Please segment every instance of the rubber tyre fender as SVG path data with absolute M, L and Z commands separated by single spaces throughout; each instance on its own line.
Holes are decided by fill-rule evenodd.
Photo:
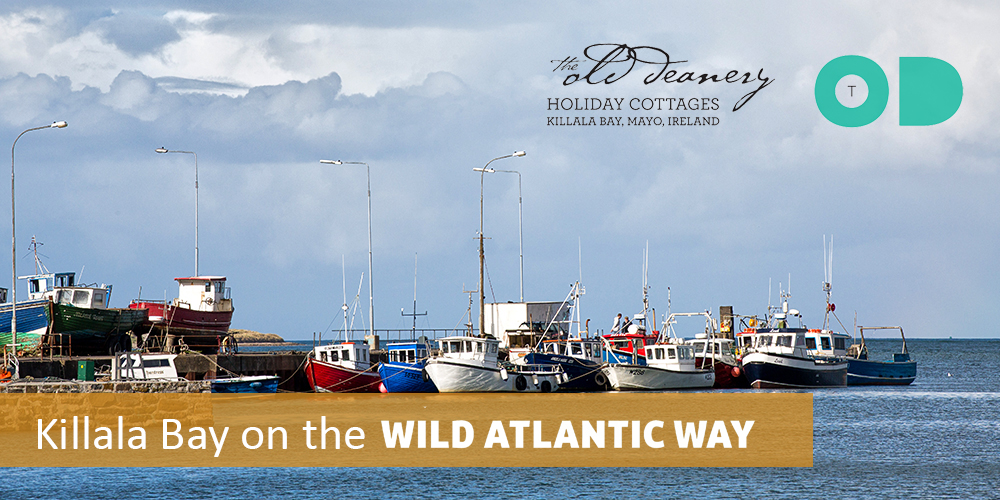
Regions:
M 524 391 L 527 387 L 527 382 L 526 378 L 522 375 L 518 375 L 515 380 L 515 388 L 519 391 Z
M 547 380 L 545 380 L 541 382 L 540 387 L 540 391 L 543 393 L 547 393 L 552 392 L 552 390 L 551 383 Z
M 594 377 L 594 381 L 597 386 L 604 387 L 607 385 L 608 381 L 606 376 L 603 372 L 598 372 Z

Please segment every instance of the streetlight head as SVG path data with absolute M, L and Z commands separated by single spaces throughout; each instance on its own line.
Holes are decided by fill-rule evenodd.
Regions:
M 490 173 L 494 173 L 495 171 L 494 169 L 490 168 L 474 168 L 473 170 L 477 172 Z
M 157 153 L 167 153 L 170 151 L 165 148 L 161 147 L 154 150 Z
M 340 160 L 320 160 L 320 163 L 325 164 L 341 165 L 344 163 Z
M 526 155 L 525 151 L 515 151 L 512 156 L 517 157 L 522 157 Z
M 59 121 L 52 123 L 49 128 L 64 128 L 68 125 L 66 121 Z

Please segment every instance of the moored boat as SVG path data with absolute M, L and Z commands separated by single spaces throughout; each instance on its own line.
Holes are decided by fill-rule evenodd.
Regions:
M 340 344 L 317 346 L 306 360 L 305 374 L 314 392 L 378 392 L 378 387 L 381 381 L 378 371 L 372 370 L 367 343 L 344 342 Z
M 276 393 L 279 383 L 279 377 L 268 375 L 259 375 L 255 376 L 240 376 L 234 377 L 210 379 L 211 393 Z
M 420 343 L 389 343 L 387 347 L 387 359 L 378 364 L 378 372 L 381 379 L 378 391 L 391 393 L 404 392 L 417 392 L 434 393 L 438 391 L 434 384 L 424 372 L 424 367 L 428 358 L 428 349 L 426 344 Z
M 780 309 L 770 311 L 764 328 L 748 328 L 737 336 L 742 354 L 741 365 L 751 388 L 808 388 L 843 387 L 847 385 L 847 360 L 842 357 L 819 354 L 807 344 L 807 337 L 814 332 L 801 325 L 801 316 L 797 310 L 789 309 L 787 299 L 789 295 L 782 293 L 782 304 Z M 799 318 L 799 327 L 788 327 L 788 317 Z
M 902 327 L 895 326 L 887 327 L 859 327 L 861 343 L 852 345 L 848 352 L 848 365 L 847 385 L 909 385 L 914 381 L 917 375 L 917 361 L 912 360 L 907 349 Z M 894 353 L 892 361 L 877 361 L 868 359 L 868 349 L 864 337 L 864 330 L 899 330 L 902 341 L 902 352 Z
M 437 339 L 440 354 L 429 357 L 424 369 L 440 392 L 552 392 L 559 388 L 564 375 L 560 365 L 547 365 L 499 363 L 497 356 L 499 341 L 495 339 L 465 336 L 454 336 Z
M 523 364 L 530 365 L 559 365 L 565 374 L 559 388 L 570 391 L 601 391 L 609 389 L 607 377 L 602 371 L 603 361 L 603 342 L 598 339 L 571 338 L 562 340 L 548 340 L 541 342 L 537 349 L 528 353 L 521 359 Z
M 607 377 L 611 388 L 615 390 L 652 390 L 697 389 L 711 388 L 715 381 L 715 372 L 711 369 L 701 369 L 695 366 L 693 347 L 687 345 L 670 343 L 645 346 L 645 364 L 608 363 L 602 370 Z

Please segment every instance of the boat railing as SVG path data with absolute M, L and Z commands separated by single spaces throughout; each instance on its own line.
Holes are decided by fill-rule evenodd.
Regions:
M 470 335 L 469 330 L 465 328 L 451 329 L 375 329 L 374 334 L 378 337 L 380 342 L 428 342 L 445 337 Z M 323 336 L 323 343 L 331 340 L 338 341 L 346 338 L 360 340 L 372 334 L 371 330 L 347 330 L 345 338 L 345 330 L 334 331 Z M 476 336 L 479 331 L 473 331 L 471 335 Z

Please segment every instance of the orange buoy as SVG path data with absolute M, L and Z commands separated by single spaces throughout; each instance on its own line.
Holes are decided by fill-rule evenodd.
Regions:
M 380 382 L 378 389 L 380 393 L 388 393 L 387 389 L 384 384 L 383 382 Z
M 731 373 L 734 378 L 739 377 L 739 376 L 741 372 L 739 367 L 734 367 L 731 369 Z

